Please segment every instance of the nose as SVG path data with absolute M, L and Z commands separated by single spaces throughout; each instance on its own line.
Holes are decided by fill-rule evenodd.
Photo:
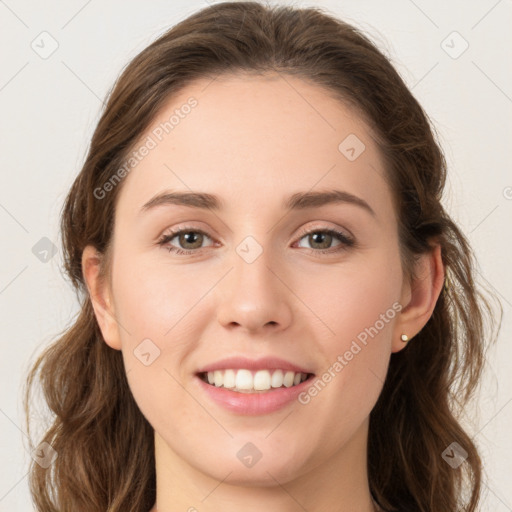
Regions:
M 293 294 L 286 284 L 286 275 L 281 270 L 275 259 L 273 262 L 269 251 L 264 250 L 254 261 L 248 262 L 237 254 L 234 255 L 233 262 L 234 267 L 220 284 L 219 294 L 220 298 L 217 315 L 219 323 L 224 327 L 230 329 L 241 329 L 251 334 L 265 334 L 286 329 L 292 321 L 292 310 Z

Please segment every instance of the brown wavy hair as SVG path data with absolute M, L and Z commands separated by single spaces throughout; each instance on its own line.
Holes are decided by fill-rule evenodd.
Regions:
M 447 167 L 434 127 L 389 60 L 362 32 L 319 7 L 270 6 L 255 2 L 225 2 L 208 6 L 175 25 L 142 51 L 123 70 L 112 89 L 91 140 L 86 159 L 69 192 L 62 210 L 61 227 L 65 271 L 77 293 L 81 309 L 74 320 L 31 364 L 24 395 L 27 429 L 30 433 L 30 400 L 34 381 L 39 382 L 52 417 L 46 433 L 30 448 L 47 441 L 59 455 L 47 469 L 31 461 L 29 480 L 30 491 L 38 511 L 147 512 L 156 502 L 156 484 L 153 429 L 139 410 L 127 383 L 121 352 L 110 348 L 103 340 L 84 281 L 81 266 L 82 251 L 89 243 L 104 255 L 103 275 L 108 276 L 109 252 L 117 197 L 124 181 L 99 200 L 94 193 L 113 176 L 166 101 L 196 79 L 237 72 L 290 74 L 321 87 L 355 110 L 374 131 L 385 167 L 397 212 L 400 247 L 404 274 L 413 278 L 415 258 L 440 243 L 447 279 L 430 319 L 405 350 L 392 354 L 383 390 L 370 416 L 368 447 L 368 476 L 372 494 L 385 511 L 432 512 L 477 511 L 484 471 L 475 442 L 462 426 L 462 414 L 475 396 L 484 366 L 486 350 L 496 339 L 502 319 L 497 322 L 491 303 L 477 286 L 475 260 L 469 242 L 441 205 Z M 441 455 L 452 442 L 457 442 L 468 454 L 466 461 L 454 470 Z

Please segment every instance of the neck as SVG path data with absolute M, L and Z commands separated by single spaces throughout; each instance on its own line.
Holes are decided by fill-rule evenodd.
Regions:
M 263 510 L 270 512 L 297 512 L 305 510 L 309 512 L 323 512 L 327 510 L 335 512 L 373 512 L 378 509 L 373 501 L 369 490 L 367 472 L 367 445 L 368 421 L 366 421 L 342 449 L 320 464 L 303 471 L 289 472 L 294 477 L 288 479 L 281 467 L 278 479 L 277 471 L 267 470 L 265 482 L 258 485 L 245 481 L 237 480 L 235 473 L 236 469 L 226 474 L 224 479 L 218 480 L 192 466 L 174 452 L 156 432 L 155 435 L 155 449 L 157 484 L 157 500 L 150 512 L 215 512 L 219 510 L 226 512 L 237 512 L 242 509 L 248 512 L 259 512 Z

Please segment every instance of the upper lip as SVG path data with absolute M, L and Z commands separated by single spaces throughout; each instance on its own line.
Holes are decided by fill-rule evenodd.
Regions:
M 276 357 L 265 357 L 257 359 L 251 359 L 244 357 L 229 357 L 207 365 L 199 369 L 197 373 L 211 372 L 216 370 L 233 369 L 246 369 L 250 370 L 271 369 L 279 369 L 293 371 L 297 373 L 314 373 L 306 369 L 286 360 Z

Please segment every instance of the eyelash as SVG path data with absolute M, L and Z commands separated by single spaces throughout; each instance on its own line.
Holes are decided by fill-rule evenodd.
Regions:
M 331 228 L 327 228 L 325 229 L 314 229 L 302 232 L 298 239 L 298 241 L 310 234 L 317 233 L 323 233 L 334 236 L 342 243 L 336 248 L 324 249 L 308 249 L 317 254 L 336 253 L 355 247 L 356 243 L 353 239 L 342 232 Z M 170 233 L 162 236 L 157 243 L 162 247 L 178 235 L 182 233 L 198 233 L 206 236 L 211 239 L 211 237 L 205 232 L 202 230 L 186 226 Z M 170 252 L 182 255 L 191 255 L 198 252 L 198 249 L 190 250 L 184 250 L 173 246 L 164 247 Z

